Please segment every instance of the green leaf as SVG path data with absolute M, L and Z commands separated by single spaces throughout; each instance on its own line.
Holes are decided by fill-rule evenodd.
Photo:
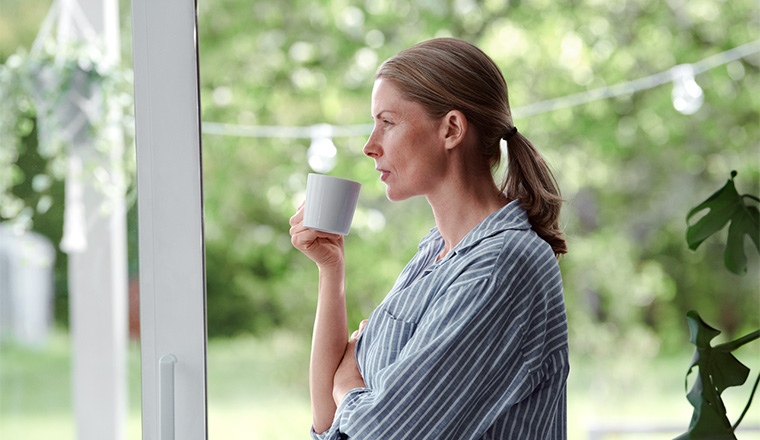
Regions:
M 699 205 L 694 208 L 688 213 L 686 218 L 687 222 L 696 214 L 708 208 L 709 212 L 693 225 L 688 227 L 686 239 L 690 249 L 696 250 L 701 243 L 707 238 L 722 229 L 728 222 L 732 218 L 737 207 L 741 202 L 741 198 L 736 190 L 733 178 L 736 172 L 732 172 L 732 176 L 722 188 L 717 191 Z
M 690 331 L 690 342 L 699 347 L 710 347 L 710 341 L 719 335 L 721 332 L 703 321 L 699 314 L 695 311 L 689 311 L 687 314 L 687 320 Z M 696 364 L 694 361 L 692 365 Z M 695 355 L 695 361 L 697 360 Z
M 678 437 L 674 440 L 695 440 L 699 439 L 722 440 L 737 440 L 730 427 L 724 427 L 723 422 L 726 416 L 721 416 L 716 409 L 708 405 L 704 405 L 698 412 L 696 408 L 693 416 L 689 431 Z
M 744 250 L 744 238 L 747 234 L 754 243 L 756 248 L 760 253 L 760 212 L 755 206 L 746 206 L 742 203 L 735 212 L 733 216 L 728 230 L 728 234 L 724 259 L 725 266 L 732 272 L 736 274 L 741 274 L 747 272 L 747 259 Z
M 744 250 L 744 236 L 748 235 L 755 245 L 756 249 L 760 252 L 760 213 L 756 207 L 744 204 L 745 197 L 739 195 L 737 191 L 733 180 L 737 172 L 732 170 L 731 177 L 724 186 L 688 213 L 686 218 L 687 224 L 697 214 L 706 209 L 710 210 L 702 218 L 692 225 L 688 226 L 686 234 L 687 244 L 691 250 L 696 250 L 703 241 L 723 228 L 726 224 L 730 223 L 724 258 L 724 263 L 727 269 L 736 274 L 747 273 L 747 260 Z
M 697 312 L 691 311 L 686 313 L 691 335 L 691 341 L 697 348 L 686 376 L 686 381 L 694 369 L 698 367 L 698 375 L 691 389 L 687 394 L 687 398 L 694 408 L 692 419 L 688 431 L 676 439 L 691 440 L 703 438 L 720 439 L 734 439 L 733 429 L 726 415 L 726 411 L 720 395 L 726 388 L 744 384 L 749 374 L 749 369 L 730 353 L 737 348 L 760 337 L 759 331 L 733 341 L 712 347 L 710 342 L 721 332 L 703 321 Z

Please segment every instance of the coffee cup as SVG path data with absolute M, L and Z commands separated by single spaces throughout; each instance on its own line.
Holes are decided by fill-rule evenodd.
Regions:
M 324 232 L 343 235 L 348 235 L 355 209 L 361 184 L 357 182 L 341 178 L 319 174 L 309 173 L 307 183 L 303 225 L 307 228 Z

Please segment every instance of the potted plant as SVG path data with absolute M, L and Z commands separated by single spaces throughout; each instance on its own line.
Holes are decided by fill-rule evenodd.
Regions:
M 104 61 L 101 50 L 91 44 L 49 42 L 31 53 L 20 49 L 0 66 L 0 169 L 9 170 L 0 174 L 0 220 L 7 220 L 24 230 L 31 229 L 31 219 L 35 212 L 44 212 L 52 202 L 48 193 L 51 183 L 72 175 L 72 152 L 85 159 L 80 165 L 79 179 L 92 179 L 103 192 L 113 191 L 113 175 L 131 176 L 134 160 L 132 150 L 128 148 L 119 161 L 111 158 L 111 144 L 104 135 L 110 122 L 108 117 L 111 107 L 116 105 L 123 116 L 117 123 L 128 138 L 133 132 L 133 103 L 131 93 L 131 71 Z M 36 151 L 46 162 L 44 169 L 30 170 L 18 166 L 18 157 L 24 153 L 23 140 L 37 131 Z M 31 180 L 33 188 L 40 196 L 30 200 L 14 195 L 13 187 L 25 180 Z M 103 172 L 103 162 L 109 163 L 110 172 Z

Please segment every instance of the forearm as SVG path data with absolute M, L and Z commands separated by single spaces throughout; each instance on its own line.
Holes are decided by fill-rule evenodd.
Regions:
M 310 385 L 313 425 L 316 432 L 322 432 L 331 426 L 336 408 L 333 398 L 333 378 L 346 350 L 348 338 L 348 333 L 345 300 L 345 280 L 343 264 L 336 267 L 326 269 L 320 268 L 318 301 L 313 333 L 310 367 Z
M 366 385 L 358 369 L 354 352 L 356 341 L 352 339 L 347 346 L 343 360 L 339 366 L 334 378 L 333 391 L 333 398 L 335 405 L 339 405 L 348 392 L 356 388 L 365 388 Z

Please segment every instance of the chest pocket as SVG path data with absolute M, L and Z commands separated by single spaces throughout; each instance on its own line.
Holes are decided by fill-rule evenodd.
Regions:
M 397 357 L 413 335 L 417 327 L 416 323 L 400 320 L 384 309 L 377 309 L 373 314 L 367 327 L 364 332 L 357 348 L 357 355 L 363 377 L 369 388 L 373 388 L 373 383 L 376 373 L 396 361 Z

